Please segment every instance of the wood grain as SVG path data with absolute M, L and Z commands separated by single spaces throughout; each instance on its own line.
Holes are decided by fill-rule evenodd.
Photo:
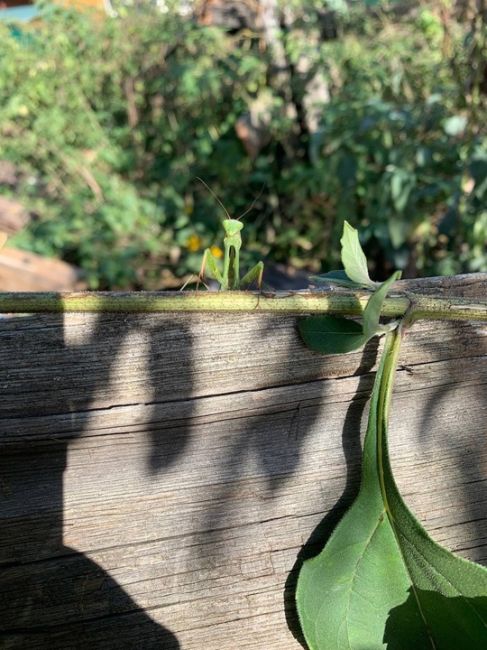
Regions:
M 377 340 L 360 353 L 326 358 L 304 349 L 297 335 L 295 316 L 267 314 L 107 314 L 71 313 L 14 316 L 0 320 L 0 576 L 0 648 L 123 648 L 299 650 L 292 594 L 299 551 L 318 551 L 357 490 L 360 472 L 360 446 L 377 355 Z M 394 396 L 390 447 L 398 482 L 408 502 L 436 540 L 467 557 L 487 564 L 487 499 L 485 430 L 487 398 L 487 331 L 482 323 L 416 323 L 404 342 Z

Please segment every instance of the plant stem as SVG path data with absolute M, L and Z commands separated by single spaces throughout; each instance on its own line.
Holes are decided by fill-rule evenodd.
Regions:
M 75 312 L 133 312 L 142 313 L 161 312 L 252 312 L 302 314 L 322 312 L 350 316 L 360 316 L 370 296 L 368 292 L 309 291 L 287 292 L 189 292 L 125 292 L 33 293 L 0 293 L 0 313 Z M 392 318 L 403 317 L 407 311 L 410 319 L 487 321 L 487 300 L 475 300 L 447 297 L 434 297 L 412 293 L 392 295 L 385 300 L 381 316 Z

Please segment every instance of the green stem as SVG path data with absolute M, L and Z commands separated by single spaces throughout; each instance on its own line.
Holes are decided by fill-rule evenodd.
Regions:
M 388 334 L 383 353 L 386 355 L 382 382 L 379 399 L 378 410 L 382 423 L 380 429 L 387 429 L 387 425 L 389 417 L 391 399 L 398 360 L 402 339 L 402 323 L 398 328 Z
M 402 338 L 402 333 L 404 322 L 402 322 L 396 330 L 388 334 L 384 345 L 383 356 L 381 360 L 379 381 L 376 416 L 376 437 L 377 467 L 383 503 L 400 552 L 401 552 L 405 566 L 408 567 L 407 557 L 404 553 L 399 533 L 401 526 L 396 517 L 398 500 L 404 505 L 396 484 L 393 474 L 389 456 L 387 434 L 391 401 Z M 408 569 L 407 569 L 411 582 L 411 592 L 415 597 L 418 610 L 431 643 L 431 648 L 437 648 L 430 633 L 428 623 L 419 596 L 417 587 Z
M 0 313 L 72 312 L 135 312 L 140 313 L 161 312 L 251 312 L 305 314 L 321 312 L 352 316 L 361 316 L 371 294 L 364 292 L 303 291 L 299 292 L 201 292 L 189 291 L 185 292 L 126 292 L 32 293 L 0 293 Z M 410 319 L 487 321 L 487 301 L 425 296 L 417 294 L 392 295 L 386 299 L 381 313 L 383 317 L 400 318 L 408 312 Z
M 389 463 L 388 457 L 387 440 L 386 438 L 389 418 L 390 407 L 394 382 L 402 338 L 402 323 L 397 329 L 387 334 L 383 351 L 383 357 L 381 361 L 380 368 L 376 381 L 380 382 L 378 390 L 376 417 L 376 440 L 377 452 L 378 472 L 383 500 L 389 516 L 392 517 L 391 510 L 388 502 L 387 491 L 385 486 L 384 471 L 385 463 Z

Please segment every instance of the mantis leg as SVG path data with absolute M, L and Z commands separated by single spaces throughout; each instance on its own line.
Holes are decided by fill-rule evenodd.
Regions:
M 213 278 L 220 284 L 220 288 L 223 290 L 227 288 L 225 285 L 224 279 L 219 269 L 215 258 L 211 252 L 210 249 L 206 249 L 203 256 L 200 272 L 198 278 L 198 288 L 200 282 L 202 282 L 205 275 L 206 266 L 207 266 Z
M 247 274 L 246 273 L 240 281 L 240 287 L 242 288 L 250 286 L 254 281 L 260 290 L 262 286 L 262 282 L 264 266 L 263 261 L 259 261 Z
M 199 284 L 201 283 L 206 287 L 204 288 L 209 289 L 207 285 L 199 275 L 194 275 L 193 273 L 193 275 L 189 277 L 179 290 L 180 291 L 184 291 L 188 284 L 193 283 L 193 282 L 197 283 L 197 289 L 199 288 Z

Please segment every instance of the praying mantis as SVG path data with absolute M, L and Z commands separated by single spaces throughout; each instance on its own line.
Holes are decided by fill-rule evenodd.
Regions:
M 207 184 L 199 176 L 198 179 L 208 190 L 225 212 L 227 218 L 222 220 L 222 224 L 225 234 L 223 242 L 224 247 L 223 262 L 223 271 L 221 271 L 215 257 L 209 248 L 204 251 L 201 267 L 198 277 L 197 288 L 203 280 L 207 266 L 213 278 L 220 284 L 220 290 L 237 290 L 248 287 L 254 282 L 261 289 L 264 265 L 261 260 L 254 266 L 240 279 L 239 257 L 242 244 L 241 232 L 244 226 L 240 219 L 252 209 L 260 194 L 256 198 L 250 207 L 241 215 L 237 218 L 232 218 L 219 198 Z

